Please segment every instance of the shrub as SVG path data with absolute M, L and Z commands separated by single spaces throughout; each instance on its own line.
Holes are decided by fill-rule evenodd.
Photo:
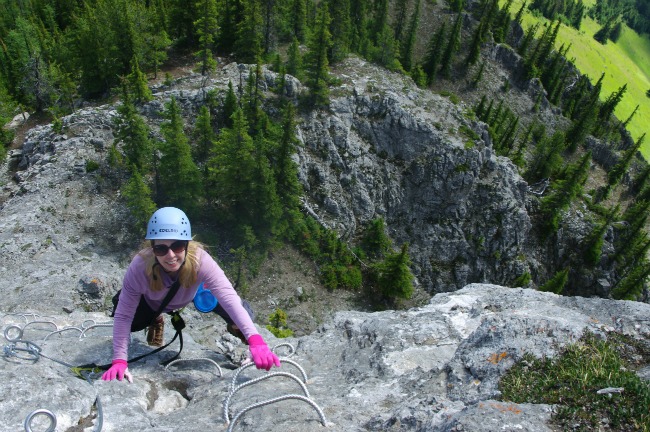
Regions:
M 630 369 L 642 358 L 646 364 L 650 358 L 650 349 L 632 338 L 615 333 L 609 333 L 607 342 L 590 333 L 586 333 L 577 343 L 566 346 L 559 356 L 553 359 L 538 359 L 528 353 L 504 375 L 499 384 L 502 400 L 518 403 L 530 403 L 558 405 L 552 419 L 563 430 L 602 430 L 602 424 L 608 424 L 607 430 L 629 431 L 633 430 L 650 431 L 650 387 Z M 598 391 L 607 388 L 624 390 L 599 395 Z
M 90 173 L 95 171 L 99 169 L 99 164 L 97 161 L 91 160 L 87 160 L 86 162 L 85 169 L 87 173 Z
M 265 327 L 278 338 L 284 338 L 289 337 L 293 335 L 293 331 L 287 327 L 287 316 L 286 312 L 281 309 L 276 309 L 269 317 L 269 324 Z

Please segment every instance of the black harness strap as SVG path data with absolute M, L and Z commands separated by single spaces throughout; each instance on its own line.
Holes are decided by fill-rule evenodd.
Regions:
M 165 365 L 176 359 L 180 354 L 183 348 L 183 344 L 182 329 L 185 328 L 185 323 L 179 312 L 180 311 L 168 312 L 171 317 L 172 324 L 176 332 L 174 336 L 170 342 L 149 352 L 127 360 L 127 363 L 132 363 L 140 360 L 148 356 L 156 353 L 166 348 L 178 338 L 180 343 L 179 351 L 171 358 L 160 364 Z M 169 288 L 169 290 L 164 298 L 156 314 L 156 317 L 162 314 L 165 308 L 177 293 L 180 287 L 180 281 L 176 280 Z M 91 363 L 72 368 L 79 376 L 81 370 L 88 370 L 95 371 L 108 370 L 112 365 L 112 363 L 102 365 L 98 365 L 95 363 Z

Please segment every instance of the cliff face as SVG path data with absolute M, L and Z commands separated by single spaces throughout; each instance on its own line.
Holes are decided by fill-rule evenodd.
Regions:
M 304 113 L 297 130 L 302 145 L 296 157 L 305 191 L 304 210 L 351 241 L 365 222 L 382 215 L 396 244 L 408 242 L 419 284 L 435 295 L 428 306 L 408 311 L 374 313 L 342 312 L 310 335 L 290 340 L 296 351 L 292 358 L 306 370 L 308 390 L 332 430 L 493 430 L 507 424 L 514 430 L 548 431 L 549 407 L 499 403 L 498 378 L 526 352 L 552 357 L 562 345 L 574 340 L 587 328 L 603 335 L 614 329 L 641 338 L 648 338 L 648 304 L 564 297 L 479 283 L 447 294 L 477 280 L 506 285 L 525 272 L 542 273 L 550 261 L 562 260 L 585 230 L 586 223 L 578 216 L 571 218 L 574 231 L 563 230 L 552 247 L 541 248 L 533 237 L 529 209 L 535 206 L 526 186 L 509 160 L 495 156 L 484 124 L 465 120 L 466 105 L 415 87 L 408 80 L 351 58 L 336 71 L 342 83 L 333 90 L 330 110 Z M 115 106 L 85 108 L 63 119 L 64 133 L 55 133 L 49 124 L 29 130 L 22 148 L 12 151 L 3 171 L 0 217 L 0 259 L 1 321 L 7 340 L 24 328 L 23 338 L 40 346 L 43 356 L 6 357 L 0 364 L 3 376 L 2 393 L 13 395 L 0 401 L 3 430 L 16 431 L 29 413 L 41 407 L 56 412 L 60 430 L 90 430 L 100 419 L 95 399 L 100 396 L 104 430 L 199 431 L 222 426 L 223 402 L 228 398 L 232 369 L 246 348 L 225 334 L 223 324 L 188 308 L 184 359 L 209 358 L 225 369 L 221 378 L 212 363 L 193 363 L 164 370 L 157 364 L 170 354 L 161 353 L 133 366 L 135 384 L 92 382 L 76 379 L 65 364 L 111 361 L 110 330 L 96 328 L 91 338 L 78 336 L 91 323 L 109 323 L 107 302 L 119 286 L 129 256 L 139 241 L 131 236 L 129 218 L 108 170 L 87 170 L 89 160 L 104 164 L 114 137 Z M 190 125 L 210 88 L 223 95 L 229 81 L 244 82 L 248 67 L 231 63 L 209 80 L 194 75 L 177 81 L 172 88 L 155 87 L 155 99 L 141 109 L 156 135 L 163 103 L 176 96 Z M 237 430 L 317 430 L 321 420 L 316 409 L 300 401 L 244 413 Z M 302 393 L 302 388 L 291 382 L 260 386 L 233 400 L 230 418 L 243 408 L 281 392 Z M 299 82 L 289 78 L 285 93 L 295 99 L 304 90 Z M 132 341 L 132 354 L 148 351 L 140 333 Z M 267 87 L 275 84 L 275 74 L 264 71 Z M 49 336 L 52 331 L 74 326 L 80 328 Z M 261 329 L 272 345 L 282 343 Z M 282 368 L 299 375 L 289 362 Z M 595 269 L 585 287 L 599 274 Z
M 408 311 L 390 311 L 375 313 L 343 312 L 309 336 L 279 340 L 262 330 L 270 345 L 290 343 L 276 350 L 283 358 L 295 349 L 278 371 L 284 374 L 261 379 L 265 373 L 249 368 L 235 372 L 232 359 L 245 348 L 224 331 L 222 322 L 207 323 L 193 311 L 186 310 L 187 327 L 182 361 L 165 368 L 158 363 L 171 357 L 179 344 L 131 365 L 134 383 L 79 380 L 66 365 L 107 362 L 111 354 L 110 328 L 90 326 L 108 322 L 104 314 L 79 312 L 40 317 L 2 313 L 2 327 L 16 326 L 7 333 L 14 339 L 23 328 L 22 338 L 40 347 L 42 356 L 31 356 L 23 351 L 0 362 L 3 379 L 0 388 L 7 397 L 0 399 L 0 431 L 17 431 L 30 412 L 46 408 L 56 416 L 59 431 L 198 431 L 226 429 L 224 409 L 228 408 L 231 430 L 244 431 L 440 431 L 550 431 L 551 406 L 500 402 L 498 380 L 525 353 L 549 357 L 588 330 L 604 337 L 613 330 L 647 340 L 650 336 L 648 321 L 650 306 L 645 303 L 564 297 L 530 290 L 475 284 L 455 292 L 435 295 L 428 305 Z M 133 355 L 150 351 L 141 332 L 134 334 L 130 348 Z M 288 395 L 293 397 L 265 405 L 264 401 Z M 648 365 L 636 373 L 650 379 Z M 166 326 L 166 339 L 172 338 L 171 326 Z
M 355 58 L 349 58 L 334 71 L 340 83 L 332 89 L 330 109 L 302 112 L 296 132 L 302 145 L 295 157 L 299 167 L 299 178 L 305 189 L 304 209 L 323 224 L 336 230 L 345 240 L 354 241 L 368 221 L 383 216 L 396 246 L 407 242 L 418 284 L 429 293 L 452 291 L 472 282 L 487 282 L 513 286 L 515 279 L 528 272 L 536 283 L 544 283 L 576 249 L 576 245 L 592 229 L 584 208 L 572 208 L 566 215 L 569 222 L 553 239 L 541 239 L 532 233 L 531 213 L 537 202 L 509 159 L 495 156 L 485 124 L 471 120 L 470 107 L 451 98 L 417 88 L 409 78 L 386 71 Z M 138 242 L 129 236 L 129 220 L 109 168 L 87 173 L 86 162 L 95 161 L 105 166 L 109 148 L 114 140 L 115 106 L 108 105 L 81 110 L 63 119 L 63 134 L 54 133 L 50 124 L 28 131 L 23 147 L 11 152 L 5 173 L 0 224 L 5 245 L 0 253 L 16 270 L 1 275 L 8 289 L 8 306 L 19 305 L 23 295 L 51 298 L 56 310 L 74 307 L 48 294 L 50 282 L 79 284 L 77 301 L 88 302 L 89 309 L 120 284 L 122 261 Z M 165 102 L 174 96 L 181 106 L 189 129 L 209 90 L 223 98 L 229 82 L 245 82 L 249 67 L 230 63 L 208 80 L 194 74 L 178 80 L 171 87 L 155 86 L 155 99 L 140 109 L 154 134 L 158 134 Z M 603 259 L 601 265 L 572 280 L 580 280 L 580 286 L 571 287 L 573 294 L 606 296 L 615 276 L 609 270 L 612 264 Z M 494 49 L 494 65 L 517 69 L 516 55 L 503 47 Z M 538 90 L 533 81 L 523 89 L 511 89 L 513 102 L 523 106 Z M 284 93 L 296 102 L 305 89 L 300 82 L 288 76 Z M 84 283 L 76 282 L 97 276 L 105 281 L 99 291 L 88 293 Z M 262 85 L 267 91 L 276 84 L 277 75 L 264 69 Z M 545 103 L 541 115 L 551 125 L 562 121 Z M 608 251 L 615 232 L 611 228 L 605 237 L 604 251 Z M 100 269 L 94 268 L 97 261 L 105 263 Z
M 314 209 L 324 222 L 350 239 L 362 225 L 379 216 L 384 218 L 397 245 L 407 242 L 419 283 L 429 292 L 453 291 L 472 281 L 512 282 L 528 269 L 521 257 L 527 255 L 526 244 L 531 226 L 526 207 L 527 186 L 509 160 L 495 156 L 485 125 L 465 119 L 469 107 L 462 103 L 455 104 L 448 98 L 414 87 L 411 81 L 397 74 L 388 74 L 359 60 L 351 59 L 345 63 L 341 88 L 327 112 L 315 112 L 305 118 L 300 128 L 305 147 L 299 154 L 301 178 Z

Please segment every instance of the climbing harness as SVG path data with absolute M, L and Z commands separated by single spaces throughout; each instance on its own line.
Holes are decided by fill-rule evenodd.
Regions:
M 232 432 L 242 415 L 251 410 L 278 402 L 290 399 L 298 400 L 308 404 L 318 413 L 322 426 L 327 426 L 328 423 L 322 410 L 311 397 L 306 386 L 308 379 L 304 369 L 296 362 L 283 356 L 280 360 L 282 365 L 286 364 L 290 364 L 298 369 L 302 376 L 302 380 L 294 374 L 287 372 L 269 372 L 259 377 L 244 382 L 244 383 L 237 385 L 237 379 L 243 371 L 253 366 L 253 363 L 249 363 L 236 370 L 233 376 L 228 393 L 223 402 L 223 416 L 224 422 L 228 427 L 227 432 Z M 242 388 L 257 384 L 276 377 L 282 377 L 289 378 L 299 384 L 304 395 L 292 394 L 288 394 L 261 401 L 241 409 L 235 413 L 230 421 L 230 402 L 233 396 Z M 285 346 L 290 347 L 290 356 L 295 352 L 293 346 L 287 343 L 282 343 L 271 349 L 274 353 L 278 347 Z

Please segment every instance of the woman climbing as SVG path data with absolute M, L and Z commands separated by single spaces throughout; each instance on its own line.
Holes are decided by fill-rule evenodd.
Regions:
M 111 367 L 103 374 L 102 379 L 106 381 L 116 379 L 121 380 L 126 376 L 127 380 L 133 381 L 128 369 L 127 355 L 130 332 L 142 330 L 149 327 L 148 342 L 153 345 L 162 345 L 163 313 L 181 309 L 192 301 L 200 286 L 211 293 L 218 301 L 219 307 L 215 311 L 227 321 L 229 331 L 239 336 L 249 347 L 252 359 L 258 369 L 270 370 L 273 365 L 280 366 L 280 360 L 269 348 L 257 330 L 247 309 L 220 267 L 198 242 L 192 241 L 190 221 L 182 210 L 172 207 L 166 207 L 157 210 L 149 219 L 145 239 L 151 243 L 136 254 L 126 271 L 121 291 L 115 299 L 113 338 L 113 359 Z

